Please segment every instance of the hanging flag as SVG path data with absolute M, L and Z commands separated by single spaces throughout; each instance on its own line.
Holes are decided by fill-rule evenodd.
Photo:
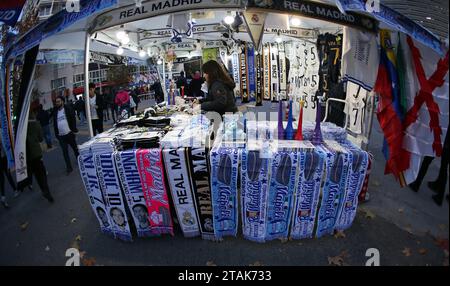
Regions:
M 23 7 L 26 1 L 24 0 L 2 0 L 0 3 L 0 22 L 2 22 L 10 26 L 15 26 L 16 23 L 21 13 Z
M 393 52 L 390 37 L 390 31 L 384 30 L 380 32 L 381 51 L 380 62 L 377 79 L 374 90 L 380 95 L 380 102 L 378 109 L 377 116 L 384 134 L 385 140 L 383 148 L 383 152 L 387 161 L 385 170 L 385 174 L 391 173 L 399 180 L 402 186 L 406 185 L 402 172 L 409 168 L 409 153 L 403 149 L 402 144 L 403 139 L 402 124 L 402 118 L 400 108 L 398 93 L 398 79 L 397 72 L 395 68 L 395 55 Z

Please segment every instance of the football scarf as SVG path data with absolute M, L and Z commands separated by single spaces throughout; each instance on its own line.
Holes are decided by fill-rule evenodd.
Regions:
M 241 49 L 240 60 L 241 81 L 241 87 L 242 103 L 249 103 L 248 84 L 247 63 L 247 46 L 243 45 Z
M 271 59 L 270 48 L 270 44 L 266 44 L 268 45 L 264 45 L 263 52 L 263 96 L 264 100 L 271 100 L 271 93 L 272 95 L 271 88 Z
M 256 106 L 262 106 L 263 94 L 263 88 L 262 83 L 263 85 L 263 80 L 262 75 L 263 77 L 262 64 L 262 57 L 263 57 L 259 52 L 259 54 L 255 56 L 256 66 Z
M 166 171 L 174 205 L 181 228 L 185 237 L 194 237 L 200 235 L 200 231 L 198 223 L 198 218 L 191 187 L 190 174 L 186 160 L 186 155 L 185 148 L 178 148 L 176 149 L 164 149 L 163 152 Z
M 334 141 L 326 141 L 323 150 L 320 152 L 324 152 L 326 156 L 326 178 L 322 196 L 321 205 L 320 204 L 316 233 L 316 237 L 321 237 L 328 234 L 333 234 L 336 221 L 341 211 L 342 205 L 344 199 L 348 173 L 348 168 L 352 161 L 352 154 Z M 317 149 L 323 146 L 317 145 Z
M 135 225 L 138 237 L 150 237 L 155 236 L 151 229 L 150 220 L 147 214 L 149 214 L 142 188 L 142 184 L 136 160 L 136 150 L 128 150 L 130 151 L 116 152 L 114 154 L 117 170 L 126 201 Z
M 248 83 L 248 87 L 249 97 L 250 97 L 249 101 L 256 101 L 256 84 L 255 63 L 255 51 L 253 47 L 254 46 L 248 45 L 247 48 L 247 67 Z
M 350 227 L 356 215 L 358 204 L 358 197 L 361 190 L 363 186 L 368 167 L 368 163 L 369 159 L 368 153 L 356 147 L 352 144 L 348 142 L 342 146 L 352 153 L 352 160 L 351 164 L 348 169 L 348 179 L 347 186 L 345 190 L 345 196 L 343 201 L 343 205 L 338 219 L 335 225 L 335 229 L 340 230 L 344 230 Z
M 211 240 L 215 240 L 213 222 L 213 211 L 210 186 L 210 174 L 207 149 L 203 147 L 204 148 L 187 148 L 187 155 L 188 159 L 187 162 L 189 167 L 190 175 L 192 179 L 192 188 L 199 218 L 198 219 L 200 225 L 200 229 L 203 239 Z
M 149 214 L 151 231 L 155 234 L 163 234 L 168 233 L 173 235 L 173 227 L 165 184 L 162 157 L 160 149 L 137 149 L 136 154 L 137 162 L 142 184 L 143 191 Z
M 212 202 L 214 217 L 214 233 L 216 237 L 220 239 L 225 236 L 236 236 L 238 225 L 238 205 L 237 190 L 238 168 L 240 154 L 240 150 L 236 148 L 227 148 L 216 146 L 211 151 L 211 155 L 210 159 L 211 165 L 211 186 Z
M 241 88 L 240 90 L 241 85 L 240 78 L 240 65 L 239 54 L 235 52 L 232 55 L 232 66 L 233 78 L 236 85 L 236 90 L 235 95 L 236 97 L 241 94 Z
M 292 225 L 291 236 L 294 239 L 312 238 L 314 234 L 314 229 L 321 188 L 322 177 L 325 171 L 324 165 L 325 153 L 315 149 L 313 145 L 310 142 L 304 141 L 305 147 L 300 150 L 299 165 L 299 173 L 298 182 L 295 191 L 295 200 Z
M 114 158 L 113 154 L 108 152 L 109 153 L 96 153 L 94 156 L 94 161 L 96 165 L 99 185 L 103 192 L 105 199 L 107 213 L 110 217 L 110 221 L 112 224 L 112 230 L 117 238 L 124 241 L 132 241 L 132 237 L 130 229 L 128 217 L 121 191 L 120 183 L 116 171 Z
M 287 95 L 288 97 L 287 90 L 287 80 L 288 82 L 287 75 L 287 69 L 286 56 L 284 44 L 282 45 L 278 45 L 279 47 L 279 70 L 280 92 L 280 96 L 282 100 L 287 100 Z
M 267 208 L 269 172 L 270 164 L 270 159 L 262 158 L 259 151 L 252 151 L 244 150 L 242 152 L 241 171 L 241 212 L 243 234 L 246 239 L 258 242 L 264 242 L 266 234 L 266 212 Z
M 272 161 L 270 185 L 268 199 L 268 203 L 266 231 L 266 240 L 283 239 L 287 239 L 292 214 L 293 202 L 293 194 L 296 182 L 299 156 L 299 151 L 278 150 L 274 155 Z
M 270 67 L 271 81 L 270 79 L 271 85 L 271 89 L 272 101 L 278 101 L 279 99 L 279 77 L 278 56 L 278 49 L 276 44 L 269 44 L 271 45 L 270 50 Z
M 112 223 L 106 209 L 106 204 L 100 186 L 93 154 L 87 151 L 86 153 L 78 157 L 78 163 L 81 177 L 91 205 L 93 211 L 99 222 L 101 231 L 109 236 L 114 237 L 114 233 L 112 229 Z

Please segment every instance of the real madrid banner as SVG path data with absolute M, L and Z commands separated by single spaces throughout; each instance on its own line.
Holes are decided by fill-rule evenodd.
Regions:
M 164 149 L 163 154 L 166 171 L 168 174 L 168 181 L 179 222 L 182 230 L 185 237 L 194 237 L 200 235 L 200 231 L 198 221 L 199 221 L 195 206 L 190 179 L 190 173 L 188 167 L 185 148 L 179 148 L 177 149 Z
M 95 20 L 90 30 L 92 31 L 96 31 L 131 22 L 151 17 L 178 12 L 184 11 L 204 9 L 226 9 L 241 8 L 241 0 L 227 0 L 223 1 L 209 0 L 169 0 L 167 1 L 149 1 L 145 2 L 139 7 L 135 5 L 131 5 L 119 8 L 101 15 Z
M 16 176 L 18 184 L 28 178 L 27 168 L 26 151 L 26 140 L 27 136 L 29 112 L 35 71 L 35 60 L 38 54 L 39 46 L 37 46 L 25 54 L 25 61 L 23 67 L 23 71 L 21 75 L 21 81 L 19 95 L 19 99 L 17 103 L 18 107 L 17 113 L 18 115 L 17 122 L 15 123 L 16 131 L 14 153 L 15 151 L 15 158 Z
M 282 12 L 286 12 L 306 17 L 332 22 L 339 24 L 350 26 L 375 33 L 378 28 L 378 22 L 374 19 L 370 17 L 352 12 L 348 12 L 344 14 L 336 7 L 316 2 L 297 0 L 289 1 L 285 0 L 273 1 L 267 1 L 249 0 L 247 7 L 250 8 L 260 8 L 274 10 Z

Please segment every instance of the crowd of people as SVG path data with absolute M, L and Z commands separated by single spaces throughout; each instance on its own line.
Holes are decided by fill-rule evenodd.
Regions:
M 85 125 L 87 121 L 85 100 L 81 94 L 74 101 L 60 94 L 54 101 L 53 108 L 45 111 L 41 103 L 34 102 L 30 107 L 26 143 L 27 156 L 26 157 L 28 179 L 16 183 L 7 165 L 7 159 L 2 144 L 0 150 L 0 202 L 5 208 L 9 208 L 5 193 L 5 176 L 14 193 L 14 197 L 18 196 L 27 188 L 32 189 L 33 176 L 35 178 L 44 198 L 53 203 L 54 199 L 50 192 L 47 177 L 47 173 L 43 159 L 43 153 L 41 145 L 44 140 L 48 149 L 53 149 L 53 143 L 51 127 L 53 121 L 53 133 L 57 140 L 61 149 L 66 169 L 66 174 L 70 175 L 73 171 L 72 161 L 69 152 L 69 146 L 76 160 L 79 154 L 76 136 L 78 132 L 77 119 L 80 125 Z M 150 99 L 149 90 L 146 86 L 132 88 L 121 86 L 116 88 L 108 87 L 99 90 L 93 82 L 89 86 L 89 105 L 94 136 L 103 132 L 103 123 L 112 119 L 114 123 L 122 118 L 126 118 L 136 113 L 141 100 Z

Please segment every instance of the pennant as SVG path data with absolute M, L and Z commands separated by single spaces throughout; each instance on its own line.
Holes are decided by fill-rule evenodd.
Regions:
M 243 13 L 245 22 L 246 22 L 248 29 L 248 31 L 252 40 L 254 46 L 257 51 L 261 50 L 261 45 L 264 32 L 265 22 L 267 14 L 268 13 L 260 12 L 249 12 L 247 11 Z

